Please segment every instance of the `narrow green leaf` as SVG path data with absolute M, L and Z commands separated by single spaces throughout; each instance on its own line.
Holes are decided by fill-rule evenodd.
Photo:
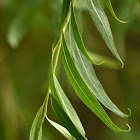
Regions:
M 70 9 L 70 0 L 63 0 L 62 11 L 61 20 L 58 34 L 53 44 L 53 47 L 51 48 L 55 48 L 60 41 L 60 45 L 61 44 L 60 40 L 62 32 L 65 31 L 67 25 L 70 17 L 70 12 L 71 14 Z
M 70 0 L 63 0 L 62 12 L 61 19 L 60 28 L 62 28 L 66 18 L 69 10 Z
M 59 124 L 51 120 L 47 117 L 46 118 L 52 126 L 56 128 L 61 134 L 69 140 L 74 140 L 73 136 L 70 134 L 68 130 Z
M 131 130 L 123 130 L 119 128 L 113 123 L 104 110 L 95 97 L 91 92 L 84 81 L 83 80 L 78 71 L 70 54 L 64 39 L 64 36 L 63 38 L 62 53 L 62 57 L 65 70 L 70 81 L 75 91 L 79 97 L 87 107 L 89 107 L 92 111 L 94 113 L 110 128 L 116 131 L 121 132 L 127 132 Z
M 98 30 L 106 43 L 108 47 L 117 59 L 122 63 L 122 68 L 124 64 L 123 63 L 123 62 L 120 57 L 115 46 L 114 40 L 112 34 L 110 27 L 110 25 L 106 15 L 102 9 L 98 1 L 99 0 L 87 0 L 88 8 L 88 9 L 93 20 Z
M 42 119 L 43 109 L 43 105 L 38 111 L 32 125 L 30 133 L 30 137 L 29 140 L 41 140 L 42 138 Z
M 21 8 L 18 12 L 17 16 L 16 16 L 10 24 L 7 37 L 9 43 L 12 48 L 17 48 L 19 44 L 19 43 L 24 35 L 26 33 L 32 22 L 32 20 L 40 6 L 44 0 L 26 0 L 22 7 Z
M 105 92 L 101 84 L 96 75 L 91 62 L 83 55 L 78 47 L 78 43 L 77 45 L 76 42 L 75 42 L 73 34 L 71 30 L 71 26 L 69 27 L 70 37 L 70 44 L 74 60 L 76 67 L 79 73 L 83 80 L 86 84 L 87 86 L 97 99 L 106 107 L 113 112 L 122 117 L 128 117 L 128 115 L 126 115 L 118 109 L 116 105 L 112 102 Z
M 70 102 L 66 96 L 59 83 L 55 75 L 54 74 L 54 78 L 53 81 L 54 79 L 54 84 L 57 92 L 53 92 L 53 93 L 52 95 L 56 97 L 57 97 L 59 103 L 62 104 L 63 107 L 66 112 L 71 119 L 72 121 L 84 136 L 85 134 L 85 132 L 83 127 L 80 121 L 78 116 L 77 115 L 77 114 L 72 106 Z
M 115 19 L 122 23 L 127 23 L 125 22 L 120 20 L 116 15 L 114 11 L 110 0 L 104 0 L 107 6 L 111 13 L 114 17 Z
M 86 138 L 84 137 L 85 133 L 81 123 L 76 113 L 71 104 L 66 96 L 64 92 L 60 86 L 59 82 L 58 82 L 56 77 L 54 76 L 56 75 L 52 75 L 50 86 L 51 88 L 52 105 L 55 112 L 61 122 L 68 131 L 77 139 L 81 139 L 85 140 Z
M 85 140 L 87 139 L 81 134 L 79 132 L 72 122 L 69 118 L 67 114 L 65 112 L 60 106 L 57 101 L 53 98 L 53 95 L 51 99 L 52 99 L 52 105 L 55 112 L 58 118 L 64 126 L 73 136 L 74 137 L 76 138 L 74 139 Z
M 82 39 L 77 25 L 75 16 L 73 7 L 71 4 L 71 18 L 70 22 L 73 34 L 78 47 L 81 51 L 86 57 L 86 58 L 92 62 L 94 64 L 96 64 L 96 62 L 93 62 L 93 61 L 88 54 L 88 53 L 85 47 Z

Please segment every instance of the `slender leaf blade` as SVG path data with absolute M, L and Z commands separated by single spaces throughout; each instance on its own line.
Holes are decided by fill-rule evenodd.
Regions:
M 127 23 L 125 22 L 120 20 L 116 15 L 114 11 L 110 0 L 104 0 L 107 6 L 111 13 L 114 17 L 115 19 L 122 23 Z
M 69 10 L 70 0 L 63 0 L 62 13 L 61 18 L 60 29 L 61 29 L 64 23 L 67 16 Z
M 124 64 L 123 63 L 123 62 L 120 57 L 115 46 L 114 40 L 112 34 L 109 22 L 107 17 L 100 5 L 98 1 L 99 0 L 87 0 L 88 9 L 93 21 L 94 21 L 95 25 L 100 33 L 105 42 L 110 50 L 118 60 L 122 63 L 122 68 Z
M 51 120 L 47 117 L 46 118 L 51 125 L 55 128 L 65 137 L 69 140 L 74 140 L 73 136 L 70 134 L 68 130 L 59 124 Z
M 62 58 L 65 70 L 70 81 L 75 91 L 79 97 L 87 107 L 101 119 L 108 127 L 116 131 L 121 132 L 127 132 L 130 130 L 123 130 L 117 127 L 111 120 L 104 110 L 95 97 L 90 91 L 86 84 L 81 77 L 78 71 L 70 54 L 65 41 L 63 36 L 62 54 Z
M 86 140 L 86 138 L 80 133 L 71 120 L 67 114 L 58 102 L 53 96 L 51 96 L 52 106 L 58 118 L 63 125 L 71 134 L 72 135 L 77 139 L 84 140 Z
M 43 105 L 38 111 L 32 125 L 30 133 L 30 137 L 29 140 L 41 140 L 42 138 L 42 119 L 43 109 Z
M 88 53 L 85 47 L 81 36 L 78 28 L 75 16 L 74 10 L 72 4 L 71 6 L 71 18 L 70 22 L 73 34 L 78 47 L 81 51 L 86 57 L 86 58 L 92 62 L 94 64 L 96 64 L 96 62 L 93 62 L 93 61 L 88 54 Z
M 57 96 L 58 100 L 59 103 L 62 104 L 63 107 L 65 111 L 68 115 L 72 121 L 76 126 L 80 132 L 84 135 L 85 135 L 85 132 L 80 120 L 77 114 L 72 106 L 70 102 L 66 96 L 59 83 L 55 75 L 54 76 L 54 81 L 55 87 L 57 91 L 57 92 L 53 92 L 53 96 L 55 93 L 55 98 Z M 57 93 L 57 95 L 56 94 Z
M 61 37 L 62 32 L 66 29 L 67 22 L 69 21 L 70 11 L 70 0 L 63 0 L 62 11 L 61 16 L 61 20 L 59 29 L 58 34 L 53 44 L 52 48 L 56 47 L 58 45 L 59 41 L 59 40 Z

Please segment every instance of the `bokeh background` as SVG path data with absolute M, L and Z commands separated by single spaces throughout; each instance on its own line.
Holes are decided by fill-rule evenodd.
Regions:
M 0 0 L 0 140 L 28 140 L 31 126 L 36 113 L 42 104 L 44 99 L 49 81 L 49 74 L 51 59 L 51 46 L 58 32 L 61 14 L 62 0 Z M 105 110 L 114 122 L 120 127 L 124 129 L 127 129 L 126 123 L 129 123 L 132 129 L 129 133 L 118 133 L 111 130 L 104 125 L 101 120 L 96 117 L 79 99 L 75 93 L 65 73 L 61 59 L 58 64 L 57 71 L 57 76 L 65 92 L 69 98 L 78 114 L 82 122 L 89 140 L 139 140 L 140 138 L 140 5 L 138 0 L 111 0 L 112 3 L 117 16 L 124 21 L 129 21 L 125 24 L 120 23 L 114 19 L 104 4 L 103 0 L 100 1 L 109 19 L 118 51 L 126 66 L 122 69 L 109 50 L 95 27 L 89 14 L 84 0 L 76 0 L 75 9 L 79 27 L 85 44 L 88 50 L 94 53 L 92 58 L 99 60 L 105 58 L 107 62 L 100 66 L 94 66 L 97 74 L 108 95 L 112 100 L 123 112 L 128 113 L 127 108 L 130 108 L 132 112 L 132 116 L 126 119 L 123 119 L 106 109 Z M 62 140 L 66 139 L 45 120 L 43 127 L 43 140 Z M 49 102 L 49 117 L 53 120 L 59 122 L 56 117 Z

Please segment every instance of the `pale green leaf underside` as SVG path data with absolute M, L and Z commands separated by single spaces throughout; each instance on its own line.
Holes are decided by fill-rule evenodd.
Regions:
M 106 107 L 110 110 L 117 114 L 118 115 L 122 117 L 129 117 L 126 115 L 118 109 L 116 105 L 112 102 L 105 92 L 101 84 L 96 75 L 91 62 L 86 58 L 80 50 L 78 46 L 79 44 L 75 42 L 74 38 L 74 34 L 73 34 L 71 25 L 71 23 L 69 27 L 70 37 L 70 44 L 74 60 L 76 67 L 80 75 L 86 84 L 87 86 L 97 99 Z
M 63 136 L 69 140 L 74 140 L 73 136 L 70 134 L 68 130 L 59 124 L 51 120 L 47 117 L 46 118 L 52 126 L 58 130 Z
M 115 46 L 114 40 L 112 34 L 109 22 L 106 15 L 100 5 L 98 1 L 99 0 L 85 0 L 87 1 L 88 9 L 93 20 L 95 24 L 95 25 L 103 38 L 106 43 L 108 47 L 117 59 L 122 63 L 122 68 L 124 64 L 123 63 L 119 55 Z
M 32 125 L 30 133 L 30 137 L 29 140 L 41 140 L 42 138 L 42 119 L 43 109 L 43 105 L 38 111 Z
M 116 15 L 114 11 L 110 0 L 104 0 L 107 6 L 111 13 L 114 17 L 115 19 L 122 23 L 127 23 L 125 22 L 120 20 Z
M 62 104 L 62 107 L 68 115 L 72 121 L 83 135 L 85 135 L 85 132 L 80 120 L 79 119 L 78 115 L 77 114 L 72 106 L 70 102 L 66 96 L 59 83 L 55 75 L 53 75 L 54 86 L 56 87 L 52 87 L 56 89 L 56 92 L 53 90 L 52 94 L 58 102 L 61 106 Z
M 104 110 L 95 97 L 91 92 L 84 81 L 83 80 L 78 71 L 70 54 L 65 42 L 64 37 L 63 38 L 62 53 L 62 57 L 65 70 L 70 81 L 75 91 L 79 97 L 87 107 L 89 107 L 92 111 L 94 113 L 110 128 L 116 131 L 121 132 L 127 132 L 130 130 L 123 130 L 119 128 L 113 123 Z

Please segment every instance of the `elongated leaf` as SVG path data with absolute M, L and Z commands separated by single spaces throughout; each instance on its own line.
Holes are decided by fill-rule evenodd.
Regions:
M 59 83 L 54 75 L 52 75 L 51 82 L 50 87 L 51 85 L 51 92 L 52 105 L 55 112 L 61 122 L 67 129 L 77 140 L 79 138 L 83 139 L 87 139 L 84 137 L 85 133 L 84 130 L 78 117 L 75 111 L 67 98 L 64 93 Z
M 69 140 L 74 140 L 73 136 L 70 134 L 68 130 L 59 124 L 51 120 L 47 117 L 46 118 L 52 126 L 53 126 L 65 137 Z
M 42 138 L 42 120 L 43 106 L 42 106 L 38 111 L 32 125 L 30 133 L 30 136 L 29 140 L 41 140 Z
M 12 48 L 14 48 L 18 47 L 18 45 L 25 33 L 26 33 L 32 22 L 32 20 L 36 13 L 38 9 L 44 0 L 26 0 L 22 7 L 21 8 L 18 12 L 17 16 L 16 16 L 10 24 L 8 32 L 8 36 L 7 36 L 9 44 L 10 44 Z
M 115 19 L 122 23 L 127 23 L 125 22 L 120 20 L 116 15 L 114 11 L 110 0 L 104 0 L 107 6 L 111 13 L 114 17 Z
M 52 48 L 56 47 L 57 43 L 58 45 L 59 39 L 62 37 L 60 37 L 63 31 L 65 31 L 67 25 L 69 20 L 70 14 L 70 0 L 63 0 L 62 11 L 61 20 L 58 34 L 53 44 L 53 47 Z
M 63 0 L 62 12 L 61 19 L 60 27 L 61 29 L 63 25 L 67 16 L 69 8 L 70 2 L 70 0 Z
M 129 117 L 126 115 L 118 109 L 116 105 L 111 101 L 105 92 L 101 84 L 96 75 L 91 62 L 83 55 L 78 47 L 78 44 L 75 43 L 74 37 L 72 32 L 71 31 L 71 26 L 69 27 L 70 37 L 70 43 L 73 56 L 76 67 L 79 73 L 83 80 L 86 84 L 87 86 L 97 99 L 106 107 L 110 110 L 117 114 L 118 115 L 122 117 Z
M 73 34 L 78 47 L 81 51 L 86 57 L 86 58 L 92 62 L 94 64 L 96 64 L 96 62 L 93 62 L 93 61 L 88 54 L 83 42 L 83 41 L 80 34 L 76 21 L 73 7 L 71 4 L 71 20 L 70 21 Z
M 79 132 L 72 122 L 69 118 L 67 114 L 65 112 L 59 105 L 57 101 L 53 98 L 53 95 L 52 98 L 52 105 L 55 112 L 57 116 L 61 122 L 64 126 L 66 128 L 67 128 L 68 131 L 77 139 L 81 140 L 85 140 L 87 139 L 83 136 Z
M 92 111 L 94 113 L 110 128 L 116 131 L 121 132 L 127 132 L 130 130 L 123 130 L 119 128 L 113 123 L 104 110 L 95 97 L 91 92 L 84 81 L 83 80 L 78 71 L 70 54 L 65 42 L 64 37 L 63 38 L 62 57 L 65 70 L 70 81 L 75 91 L 79 97 L 87 107 L 89 107 Z
M 62 105 L 64 109 L 71 119 L 72 121 L 84 136 L 85 134 L 84 128 L 83 128 L 81 123 L 77 115 L 77 114 L 72 106 L 70 102 L 66 96 L 59 83 L 55 75 L 54 76 L 54 81 L 55 87 L 57 91 L 58 92 L 53 92 L 53 93 L 52 95 L 56 97 L 57 96 L 58 101 L 61 105 L 62 103 Z
M 99 0 L 87 0 L 88 8 L 88 9 L 93 20 L 98 30 L 102 36 L 108 47 L 117 59 L 122 63 L 122 67 L 123 67 L 123 63 L 119 55 L 115 46 L 114 40 L 112 34 L 110 27 L 110 24 L 109 23 L 106 15 L 102 9 L 98 1 Z

